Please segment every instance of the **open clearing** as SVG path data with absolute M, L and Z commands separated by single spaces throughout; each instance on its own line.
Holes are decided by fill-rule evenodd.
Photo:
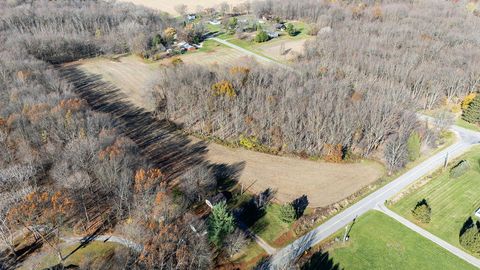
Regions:
M 480 206 L 480 171 L 479 167 L 480 153 L 480 148 L 476 147 L 465 155 L 462 159 L 466 159 L 470 162 L 471 169 L 463 175 L 457 178 L 449 178 L 449 169 L 437 175 L 424 186 L 407 195 L 391 207 L 395 211 L 415 223 L 455 246 L 462 248 L 459 242 L 459 233 L 464 223 Z M 425 198 L 432 209 L 431 220 L 430 224 L 424 224 L 416 222 L 411 213 L 417 202 Z
M 141 5 L 154 9 L 162 11 L 175 15 L 179 15 L 177 11 L 175 10 L 175 6 L 183 4 L 187 6 L 188 12 L 196 12 L 197 7 L 200 6 L 203 8 L 209 8 L 213 7 L 214 8 L 224 2 L 228 3 L 230 5 L 234 6 L 244 2 L 245 1 L 231 0 L 173 0 L 175 1 L 169 0 L 121 0 L 119 1 L 134 3 L 132 4 Z
M 277 189 L 277 200 L 282 203 L 291 201 L 303 195 L 307 195 L 310 203 L 309 207 L 317 207 L 326 206 L 341 200 L 380 178 L 384 172 L 383 167 L 375 162 L 364 162 L 348 164 L 336 164 L 307 160 L 291 157 L 276 156 L 247 150 L 240 148 L 231 148 L 210 142 L 207 157 L 213 163 L 246 163 L 239 179 L 252 192 L 259 192 L 269 188 Z M 121 58 L 117 61 L 101 58 L 78 62 L 85 71 L 104 76 L 105 80 L 111 82 L 123 90 L 130 98 L 136 104 L 148 110 L 152 110 L 154 106 L 153 100 L 146 86 L 147 82 L 157 74 L 155 70 L 158 64 L 145 64 L 139 58 L 131 56 Z
M 468 269 L 476 269 L 476 268 L 430 241 L 407 228 L 398 222 L 380 212 L 374 211 L 370 211 L 358 219 L 351 229 L 350 234 L 350 239 L 344 246 L 342 243 L 334 244 L 334 248 L 327 250 L 334 264 L 339 264 L 339 269 L 393 269 L 398 270 L 403 269 L 408 270 L 413 269 L 432 270 L 441 269 L 445 270 Z M 335 235 L 341 238 L 344 233 L 343 229 Z M 321 268 L 314 265 L 309 269 L 328 269 L 326 268 Z

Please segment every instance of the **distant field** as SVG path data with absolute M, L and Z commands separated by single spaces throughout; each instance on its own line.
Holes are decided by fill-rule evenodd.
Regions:
M 410 270 L 414 269 L 431 270 L 459 270 L 477 269 L 469 264 L 427 239 L 421 236 L 389 217 L 377 211 L 371 211 L 358 218 L 350 233 L 350 239 L 344 247 L 340 242 L 336 248 L 328 250 L 330 258 L 333 260 L 333 264 L 338 264 L 340 269 L 352 270 L 375 269 Z M 326 266 L 321 264 L 304 269 L 336 269 L 334 268 L 321 268 Z M 341 238 L 345 230 L 341 230 L 336 234 Z
M 310 203 L 310 207 L 326 206 L 341 200 L 379 179 L 384 173 L 383 166 L 378 163 L 370 161 L 350 164 L 336 164 L 270 155 L 238 148 L 230 148 L 214 143 L 210 143 L 207 158 L 211 161 L 217 163 L 234 163 L 245 162 L 245 168 L 242 172 L 239 180 L 244 183 L 246 187 L 250 186 L 249 192 L 259 192 L 269 188 L 278 190 L 277 197 L 279 202 L 289 202 L 303 195 L 307 195 Z M 148 81 L 159 73 L 154 71 L 160 68 L 160 63 L 147 64 L 139 58 L 134 56 L 127 56 L 114 61 L 102 58 L 80 61 L 80 68 L 90 73 L 102 75 L 106 81 L 113 83 L 126 93 L 135 104 L 148 110 L 153 110 L 155 105 L 147 86 Z M 229 49 L 221 46 L 221 50 L 225 50 L 226 54 L 216 53 L 210 56 L 210 52 L 197 52 L 181 56 L 186 63 L 192 62 L 205 64 L 209 62 L 226 61 L 228 54 L 235 54 Z
M 120 1 L 133 3 L 138 5 L 142 5 L 150 8 L 166 12 L 175 15 L 179 15 L 177 11 L 175 10 L 175 6 L 182 4 L 186 5 L 188 9 L 188 12 L 195 12 L 198 5 L 204 8 L 216 7 L 220 4 L 224 2 L 234 6 L 244 2 L 245 1 L 231 0 L 172 0 L 120 0 Z
M 95 74 L 101 74 L 104 80 L 115 84 L 121 86 L 121 90 L 130 97 L 131 101 L 138 106 L 151 110 L 155 110 L 155 105 L 153 97 L 151 93 L 148 89 L 148 82 L 157 75 L 161 65 L 169 66 L 173 58 L 166 59 L 158 62 L 146 62 L 136 56 L 126 56 L 114 60 L 106 58 L 96 58 L 78 61 L 80 68 L 87 72 Z M 224 46 L 214 41 L 206 41 L 206 47 L 203 51 L 191 52 L 178 56 L 184 63 L 189 64 L 209 65 L 216 64 L 229 64 L 238 63 L 244 61 L 249 61 L 248 57 L 240 52 Z
M 474 211 L 480 207 L 480 171 L 479 167 L 480 155 L 480 148 L 476 147 L 471 151 L 466 154 L 463 158 L 469 160 L 471 168 L 466 174 L 454 179 L 450 178 L 448 170 L 437 175 L 424 186 L 407 195 L 391 207 L 395 211 L 412 221 L 416 222 L 411 213 L 411 211 L 419 200 L 426 199 L 432 210 L 431 222 L 428 224 L 418 224 L 427 230 L 459 248 L 459 233 L 464 223 L 468 217 L 473 216 Z
M 65 260 L 64 265 L 66 266 L 70 265 L 83 266 L 87 266 L 87 265 L 100 267 L 101 266 L 108 266 L 116 251 L 125 248 L 119 244 L 107 242 L 93 241 L 84 247 L 77 250 L 75 250 L 79 245 L 80 244 L 72 244 L 62 249 L 63 257 L 71 253 L 69 252 L 75 251 Z M 30 256 L 28 258 L 19 269 L 25 270 L 30 269 L 51 269 L 59 263 L 58 258 L 55 252 L 53 250 L 45 254 L 43 253 Z

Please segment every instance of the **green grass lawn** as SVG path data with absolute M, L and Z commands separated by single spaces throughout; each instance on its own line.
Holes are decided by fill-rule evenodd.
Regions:
M 386 269 L 405 270 L 419 269 L 426 270 L 430 269 L 435 270 L 439 269 L 446 270 L 450 269 L 455 270 L 459 269 L 466 270 L 476 268 L 457 257 L 425 238 L 412 231 L 396 221 L 385 215 L 376 211 L 371 211 L 358 218 L 350 233 L 350 239 L 345 245 L 341 244 L 336 244 L 331 249 L 327 250 L 334 264 L 339 264 L 339 269 L 354 270 Z M 321 268 L 325 265 L 314 265 L 306 269 L 332 269 L 330 268 Z M 344 230 L 340 230 L 336 235 L 342 237 Z
M 419 225 L 448 242 L 458 247 L 461 247 L 459 243 L 459 232 L 467 218 L 473 215 L 474 211 L 480 206 L 480 171 L 479 167 L 480 153 L 480 148 L 476 147 L 462 157 L 469 161 L 471 169 L 463 175 L 457 178 L 450 178 L 448 169 L 444 171 L 437 172 L 432 179 L 424 186 L 407 195 L 390 208 L 410 220 L 416 222 L 411 213 L 411 211 L 419 200 L 426 199 L 432 209 L 431 222 L 428 224 L 419 224 Z M 453 165 L 459 161 L 452 162 Z
M 468 129 L 476 131 L 480 131 L 480 127 L 478 125 L 472 124 L 468 122 L 467 122 L 460 117 L 459 116 L 456 120 L 455 125 Z
M 114 243 L 106 243 L 98 241 L 93 241 L 83 248 L 81 248 L 76 251 L 67 258 L 64 263 L 65 266 L 70 265 L 80 265 L 86 262 L 93 263 L 94 261 L 107 260 L 112 256 L 117 248 L 122 248 L 122 246 L 118 244 Z M 39 264 L 37 268 L 40 269 L 44 269 L 58 264 L 59 262 L 58 258 L 55 252 L 52 252 L 41 258 L 41 262 Z M 79 244 L 75 244 L 62 249 L 62 255 L 65 256 L 75 249 L 79 246 Z
M 283 222 L 280 218 L 280 210 L 281 206 L 278 204 L 271 203 L 267 208 L 266 214 L 261 218 L 257 221 L 251 229 L 255 233 L 271 245 L 275 247 L 274 241 L 284 233 L 290 229 L 290 225 Z

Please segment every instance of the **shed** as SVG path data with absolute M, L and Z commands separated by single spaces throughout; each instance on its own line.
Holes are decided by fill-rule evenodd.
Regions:
M 475 216 L 478 218 L 480 218 L 480 208 L 475 212 Z

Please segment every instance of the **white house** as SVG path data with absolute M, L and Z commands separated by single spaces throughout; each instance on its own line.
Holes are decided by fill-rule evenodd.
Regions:
M 192 21 L 196 19 L 196 14 L 188 14 L 187 16 L 187 20 L 190 21 Z
M 475 212 L 475 216 L 478 218 L 480 218 L 480 208 Z

